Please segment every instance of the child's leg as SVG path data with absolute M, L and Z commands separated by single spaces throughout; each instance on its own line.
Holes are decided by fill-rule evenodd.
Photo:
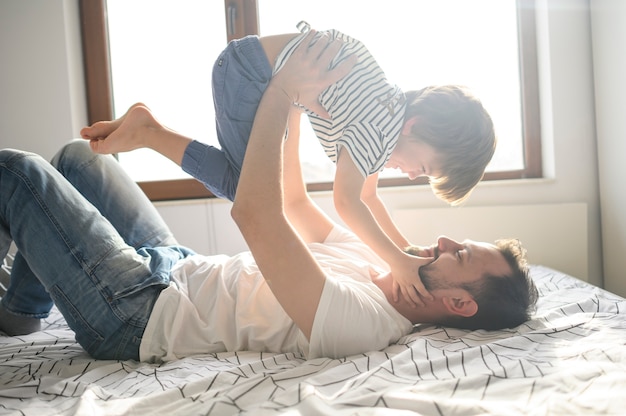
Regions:
M 258 39 L 254 37 L 248 37 L 230 42 L 218 58 L 213 69 L 213 95 L 215 107 L 217 134 L 221 149 L 196 142 L 189 145 L 183 160 L 183 169 L 202 182 L 216 195 L 230 200 L 234 199 L 242 165 L 250 133 L 258 105 L 272 74 L 272 69 Z
M 220 144 L 225 151 L 230 162 L 240 170 L 242 165 L 251 130 L 259 103 L 272 75 L 272 70 L 258 37 L 247 37 L 231 43 L 218 59 L 213 69 L 213 94 L 215 105 L 218 137 Z

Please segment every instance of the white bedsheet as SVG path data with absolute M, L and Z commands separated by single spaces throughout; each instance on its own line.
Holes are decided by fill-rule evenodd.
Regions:
M 415 332 L 384 350 L 338 360 L 318 359 L 307 361 L 296 355 L 240 352 L 198 356 L 160 365 L 126 362 L 92 360 L 74 341 L 72 333 L 56 310 L 47 321 L 43 331 L 23 337 L 0 336 L 0 414 L 30 415 L 111 414 L 216 415 L 240 413 L 258 415 L 287 413 L 292 414 L 372 415 L 405 414 L 446 415 L 571 415 L 626 414 L 626 300 L 559 272 L 542 266 L 532 266 L 532 274 L 540 291 L 539 310 L 532 320 L 513 330 L 491 332 L 460 330 L 430 326 L 418 327 Z

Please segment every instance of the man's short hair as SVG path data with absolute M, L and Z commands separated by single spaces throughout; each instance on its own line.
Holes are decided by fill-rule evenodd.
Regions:
M 430 278 L 428 264 L 420 269 L 420 276 L 425 287 L 429 291 L 438 287 L 458 287 L 466 290 L 474 299 L 479 307 L 477 313 L 470 317 L 453 316 L 446 319 L 439 324 L 465 329 L 477 329 L 496 330 L 515 327 L 530 319 L 531 314 L 535 311 L 538 292 L 533 280 L 530 276 L 526 256 L 526 251 L 517 239 L 500 239 L 494 243 L 512 270 L 506 275 L 494 275 L 486 274 L 476 281 L 464 283 L 437 282 Z

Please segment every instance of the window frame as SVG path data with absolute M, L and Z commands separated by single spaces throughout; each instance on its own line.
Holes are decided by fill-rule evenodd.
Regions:
M 525 169 L 485 173 L 483 181 L 535 178 L 542 178 L 541 135 L 535 16 L 535 0 L 517 0 L 517 9 L 522 119 L 522 134 Z M 106 11 L 106 0 L 79 0 L 84 65 L 87 101 L 88 124 L 103 120 L 111 120 L 113 116 L 113 102 Z M 216 197 L 199 182 L 194 179 L 181 179 L 139 182 L 137 183 L 151 201 L 209 198 Z M 228 41 L 252 34 L 259 35 L 258 8 L 257 0 L 224 0 L 225 15 Z M 380 178 L 379 187 L 427 185 L 427 178 L 419 178 L 412 181 L 407 178 Z M 332 182 L 307 183 L 308 192 L 332 190 Z

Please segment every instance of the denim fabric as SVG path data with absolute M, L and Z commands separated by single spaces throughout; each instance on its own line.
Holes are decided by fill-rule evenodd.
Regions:
M 242 39 L 231 41 L 215 62 L 212 74 L 217 136 L 221 149 L 199 142 L 192 142 L 185 151 L 182 164 L 184 170 L 202 183 L 218 197 L 234 200 L 244 156 L 258 105 L 272 75 L 272 69 L 257 37 L 249 36 Z
M 0 256 L 4 255 L 12 239 L 18 249 L 11 276 L 11 283 L 2 301 L 3 308 L 23 316 L 42 317 L 48 314 L 53 300 L 76 335 L 77 340 L 89 354 L 98 359 L 139 359 L 139 345 L 153 306 L 161 290 L 169 284 L 169 272 L 174 263 L 193 252 L 179 246 L 151 203 L 112 157 L 92 154 L 86 141 L 80 140 L 67 145 L 53 160 L 59 171 L 35 154 L 11 150 L 0 150 Z

